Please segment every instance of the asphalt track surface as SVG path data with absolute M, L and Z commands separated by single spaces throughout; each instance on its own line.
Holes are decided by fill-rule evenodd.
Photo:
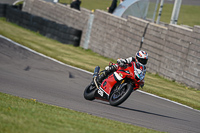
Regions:
M 1 92 L 30 99 L 30 98 L 37 99 L 37 101 L 66 108 L 72 109 L 77 111 L 84 112 L 94 115 L 135 125 L 161 131 L 176 133 L 200 133 L 200 112 L 196 110 L 191 109 L 154 97 L 145 94 L 140 92 L 134 92 L 124 103 L 117 107 L 110 106 L 107 102 L 97 100 L 91 101 L 84 100 L 83 93 L 84 89 L 90 82 L 92 78 L 92 74 L 78 70 L 51 60 L 42 56 L 29 51 L 0 37 L 0 92 Z

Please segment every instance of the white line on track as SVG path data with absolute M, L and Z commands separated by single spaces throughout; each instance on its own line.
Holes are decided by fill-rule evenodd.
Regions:
M 66 64 L 57 60 L 52 58 L 40 53 L 35 51 L 31 49 L 16 42 L 15 42 L 12 40 L 4 36 L 0 35 L 0 37 L 12 43 L 25 49 L 29 51 L 44 57 L 51 60 L 63 65 L 77 70 L 90 74 L 94 74 L 93 73 L 79 68 L 69 65 Z M 190 109 L 200 112 L 200 110 L 193 109 L 193 108 L 183 104 L 173 101 L 170 100 L 165 98 L 160 97 L 156 95 L 152 94 L 139 90 L 136 91 L 144 94 L 149 95 L 150 95 L 150 96 L 158 98 L 166 101 L 171 102 L 173 103 L 187 108 Z

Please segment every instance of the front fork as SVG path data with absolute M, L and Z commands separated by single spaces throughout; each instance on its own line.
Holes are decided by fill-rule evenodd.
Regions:
M 118 91 L 121 87 L 122 89 L 122 86 L 126 79 L 123 79 L 117 89 Z
M 123 84 L 125 83 L 124 82 L 127 80 L 125 79 L 124 78 L 118 86 L 116 86 L 116 87 L 113 91 L 113 93 L 118 92 L 122 91 L 121 90 L 121 88 L 124 88 L 122 87 L 128 83 Z

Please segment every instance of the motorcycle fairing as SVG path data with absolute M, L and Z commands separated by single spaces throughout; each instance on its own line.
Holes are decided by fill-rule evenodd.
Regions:
M 104 92 L 109 96 L 114 85 L 119 81 L 120 81 L 125 78 L 125 72 L 123 71 L 117 71 L 115 72 L 108 77 L 108 78 L 103 81 L 100 88 L 103 89 Z
M 107 99 L 108 100 L 109 99 L 109 95 L 100 87 L 99 88 L 95 93 L 95 98 L 98 99 L 98 98 L 103 99 Z
M 116 83 L 122 79 L 124 79 L 117 73 L 115 72 L 109 76 L 108 77 L 108 78 L 104 80 L 98 90 L 99 91 L 96 91 L 95 96 L 96 98 L 100 98 L 107 99 L 108 101 L 109 97 L 109 96 L 113 87 Z
M 116 77 L 115 79 L 114 74 L 115 73 L 111 74 L 108 78 L 103 81 L 100 87 L 101 88 L 102 88 L 105 93 L 109 96 L 112 88 L 117 82 Z

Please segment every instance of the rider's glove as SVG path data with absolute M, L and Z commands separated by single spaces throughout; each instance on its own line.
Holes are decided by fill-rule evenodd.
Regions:
M 107 66 L 106 65 L 105 70 L 110 71 L 111 71 L 115 70 L 118 66 L 116 64 L 114 65 Z
M 110 67 L 108 66 L 106 66 L 105 69 L 106 70 L 108 71 L 109 69 L 110 71 Z
M 125 63 L 126 65 L 126 60 L 121 58 L 117 60 L 117 62 L 119 65 L 120 66 L 124 66 Z

